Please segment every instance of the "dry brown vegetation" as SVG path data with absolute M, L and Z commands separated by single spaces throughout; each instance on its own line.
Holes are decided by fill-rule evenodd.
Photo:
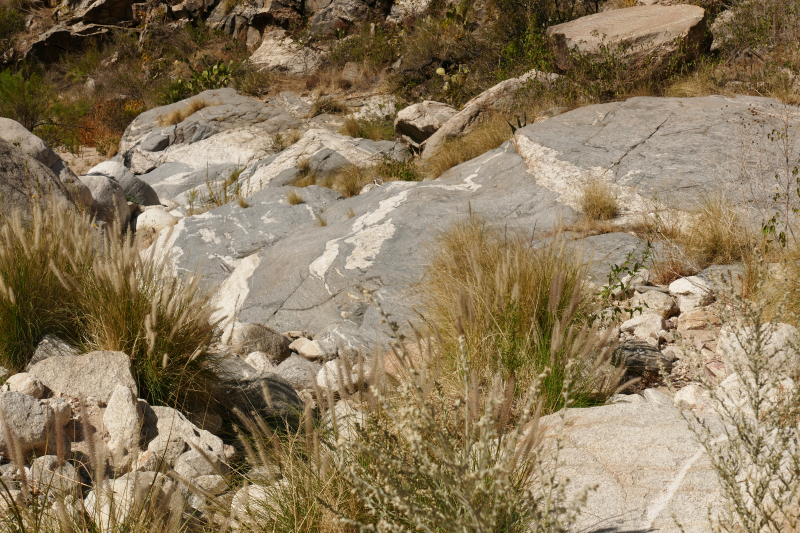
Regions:
M 300 194 L 296 191 L 292 191 L 286 195 L 287 202 L 291 205 L 298 205 L 305 202 Z
M 176 125 L 197 112 L 207 107 L 211 106 L 218 105 L 207 100 L 195 98 L 188 101 L 184 106 L 158 117 L 158 123 L 162 126 Z
M 504 119 L 498 115 L 487 120 L 465 136 L 448 141 L 438 152 L 423 162 L 423 168 L 426 175 L 429 179 L 435 179 L 451 168 L 470 160 L 498 147 L 511 138 L 512 131 Z
M 616 217 L 619 212 L 619 207 L 617 197 L 613 190 L 612 186 L 603 179 L 593 179 L 583 185 L 579 199 L 580 208 L 584 216 L 590 221 L 607 221 Z

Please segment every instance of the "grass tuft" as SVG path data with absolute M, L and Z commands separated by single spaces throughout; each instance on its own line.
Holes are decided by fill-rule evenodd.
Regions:
M 304 203 L 304 200 L 301 195 L 296 192 L 298 191 L 292 191 L 286 195 L 287 202 L 291 205 L 298 205 Z
M 586 218 L 590 221 L 605 221 L 613 219 L 618 215 L 619 207 L 617 198 L 610 185 L 605 181 L 601 179 L 595 179 L 587 182 L 583 187 L 579 199 L 580 208 Z
M 507 123 L 501 117 L 497 116 L 488 120 L 463 137 L 452 140 L 446 143 L 439 151 L 424 162 L 424 169 L 426 176 L 430 179 L 435 179 L 451 168 L 470 160 L 498 147 L 503 143 L 511 138 L 511 131 Z
M 327 114 L 340 115 L 346 113 L 346 106 L 339 100 L 333 97 L 320 97 L 315 99 L 309 113 L 309 117 L 314 117 L 323 114 Z
M 207 107 L 218 105 L 210 102 L 204 99 L 192 99 L 187 102 L 185 106 L 165 114 L 158 117 L 158 124 L 161 126 L 168 126 L 178 124 L 195 113 Z

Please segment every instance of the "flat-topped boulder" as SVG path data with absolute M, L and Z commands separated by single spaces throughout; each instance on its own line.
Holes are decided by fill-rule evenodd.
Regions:
M 704 8 L 690 5 L 647 5 L 600 12 L 548 28 L 546 34 L 556 54 L 558 67 L 567 70 L 572 64 L 570 54 L 575 53 L 594 56 L 607 52 L 615 53 L 619 51 L 631 62 L 635 62 L 650 69 L 657 69 L 671 58 L 681 55 L 686 58 L 694 58 L 707 44 L 705 14 Z

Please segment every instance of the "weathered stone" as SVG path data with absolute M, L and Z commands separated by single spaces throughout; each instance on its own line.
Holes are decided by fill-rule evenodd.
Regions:
M 130 221 L 130 215 L 124 190 L 120 184 L 104 176 L 96 175 L 85 175 L 80 178 L 83 183 L 86 184 L 91 192 L 93 200 L 93 207 L 100 219 L 110 224 L 115 223 L 119 223 L 121 229 L 127 228 Z
M 140 504 L 140 494 L 148 494 L 149 504 L 157 508 L 168 509 L 181 508 L 183 498 L 181 492 L 175 489 L 174 482 L 165 475 L 152 472 L 132 472 L 112 480 L 107 480 L 97 484 L 94 489 L 87 494 L 84 503 L 84 508 L 93 522 L 103 531 L 112 531 L 116 525 L 125 523 L 136 505 Z
M 641 339 L 653 338 L 658 339 L 660 331 L 666 329 L 666 325 L 664 319 L 660 314 L 644 314 L 638 315 L 626 321 L 619 326 L 622 332 L 630 333 Z
M 180 412 L 172 408 L 161 406 L 151 406 L 149 415 L 145 412 L 145 427 L 143 427 L 143 433 L 150 438 L 162 437 L 167 439 L 164 446 L 168 445 L 168 440 L 172 438 L 184 440 L 185 446 L 190 446 L 194 449 L 198 449 L 207 454 L 225 458 L 225 448 L 221 439 L 207 431 L 200 429 L 191 422 Z M 148 443 L 148 449 L 154 451 Z
M 672 367 L 672 361 L 662 354 L 657 347 L 650 344 L 645 341 L 637 340 L 627 340 L 620 345 L 615 352 L 613 358 L 613 363 L 618 366 L 624 367 L 632 375 L 640 376 L 649 373 L 660 373 L 662 369 L 668 373 Z
M 423 159 L 427 159 L 439 151 L 448 140 L 467 134 L 488 117 L 500 111 L 506 111 L 512 107 L 516 99 L 518 91 L 529 84 L 547 84 L 558 78 L 558 74 L 551 74 L 532 70 L 517 78 L 512 78 L 501 82 L 467 102 L 461 111 L 453 116 L 425 141 L 422 155 Z
M 138 178 L 123 165 L 115 161 L 105 161 L 89 169 L 86 174 L 104 176 L 118 183 L 122 188 L 126 196 L 135 199 L 136 203 L 141 206 L 159 205 L 160 201 L 158 196 L 151 186 Z
M 683 313 L 677 318 L 677 328 L 678 332 L 707 329 L 722 326 L 721 321 L 714 311 L 714 310 L 708 307 L 702 307 L 690 310 Z
M 193 479 L 193 485 L 203 490 L 201 491 L 192 491 L 191 485 L 189 488 L 190 494 L 188 500 L 189 505 L 195 509 L 202 509 L 207 500 L 205 494 L 209 494 L 215 496 L 223 492 L 228 488 L 228 484 L 225 478 L 221 475 L 211 474 L 213 475 L 204 475 L 198 476 Z
M 73 21 L 79 20 L 91 23 L 109 25 L 131 20 L 133 16 L 132 6 L 136 0 L 83 0 L 74 8 Z
M 262 352 L 268 354 L 271 361 L 277 364 L 288 358 L 292 352 L 290 347 L 291 341 L 283 335 L 267 327 L 260 324 L 253 323 L 251 324 L 239 324 L 234 328 L 231 343 L 239 353 L 246 354 L 253 352 Z
M 402 135 L 406 135 L 419 144 L 426 140 L 438 130 L 457 113 L 457 110 L 446 104 L 427 100 L 420 103 L 409 106 L 398 112 L 394 124 L 395 130 Z
M 28 371 L 33 365 L 50 357 L 69 356 L 79 355 L 79 351 L 64 341 L 53 335 L 46 335 L 39 343 L 36 348 L 33 356 L 26 367 Z
M 12 144 L 31 157 L 43 164 L 48 168 L 52 168 L 61 158 L 41 139 L 29 131 L 21 124 L 9 118 L 0 118 L 0 138 Z
M 258 69 L 262 70 L 273 71 L 295 76 L 299 76 L 311 74 L 319 68 L 322 63 L 322 58 L 320 53 L 312 48 L 295 42 L 284 30 L 279 29 L 264 33 L 260 47 L 251 55 L 249 61 Z
M 371 368 L 368 363 L 363 365 L 360 370 L 357 368 L 353 368 L 349 361 L 344 359 L 337 359 L 325 362 L 317 375 L 316 380 L 317 385 L 323 390 L 329 390 L 338 394 L 343 388 L 349 392 L 353 392 L 356 388 L 364 386 L 365 381 L 369 379 Z
M 7 217 L 16 211 L 26 218 L 30 216 L 32 205 L 36 198 L 42 197 L 49 198 L 57 202 L 69 203 L 69 193 L 64 185 L 52 170 L 19 148 L 0 138 L 0 196 L 3 200 L 3 218 Z
M 665 318 L 670 318 L 679 312 L 679 308 L 675 299 L 668 295 L 658 291 L 649 291 L 642 293 L 636 293 L 631 300 L 630 304 L 632 308 L 642 307 L 642 313 L 651 313 L 659 315 Z
M 691 276 L 676 280 L 669 285 L 670 294 L 675 297 L 678 301 L 680 312 L 684 313 L 698 307 L 706 306 L 714 301 L 714 296 L 710 286 L 705 280 L 697 276 Z
M 303 409 L 303 404 L 290 383 L 283 375 L 277 372 L 283 364 L 290 359 L 278 366 L 275 374 L 267 373 L 250 379 L 223 381 L 222 387 L 230 401 L 241 411 L 248 415 L 252 414 L 271 422 L 279 421 L 283 423 L 296 424 Z
M 76 496 L 79 488 L 79 475 L 74 466 L 67 462 L 61 461 L 54 455 L 46 455 L 32 460 L 30 472 L 30 480 L 35 490 L 52 498 L 63 498 L 69 495 Z
M 159 435 L 148 444 L 147 451 L 152 454 L 152 461 L 148 459 L 142 462 L 148 464 L 147 470 L 155 471 L 159 463 L 170 467 L 174 466 L 176 460 L 186 451 L 187 445 L 182 436 L 166 434 Z
M 143 414 L 135 396 L 129 388 L 121 384 L 117 384 L 105 410 L 103 417 L 103 423 L 110 438 L 108 445 L 109 450 L 115 458 L 115 462 L 119 462 L 121 457 L 139 446 L 141 428 L 143 421 Z
M 319 344 L 307 338 L 299 338 L 292 342 L 289 346 L 290 349 L 296 352 L 303 357 L 310 360 L 314 360 L 322 358 L 325 354 Z
M 33 365 L 28 372 L 40 379 L 43 384 L 55 394 L 75 398 L 85 398 L 91 396 L 103 403 L 108 403 L 118 384 L 122 385 L 130 390 L 135 396 L 138 392 L 137 386 L 132 374 L 130 358 L 122 352 L 96 351 L 84 355 L 72 356 L 52 357 Z
M 322 418 L 322 427 L 334 434 L 336 439 L 351 442 L 357 438 L 359 428 L 364 426 L 367 422 L 367 416 L 361 408 L 353 400 L 341 400 L 335 404 L 333 417 L 329 409 L 324 411 Z
M 51 433 L 55 433 L 54 415 L 46 404 L 37 399 L 27 395 L 16 392 L 1 392 L 0 397 L 0 410 L 4 418 L 4 423 L 8 425 L 14 438 L 19 446 L 23 455 L 32 450 L 43 450 L 47 448 L 50 441 Z M 0 453 L 8 454 L 10 449 L 4 432 L 0 432 Z
M 371 13 L 385 16 L 389 13 L 392 2 L 380 0 L 329 0 L 326 5 L 314 13 L 309 22 L 311 31 L 315 33 L 329 33 L 333 31 L 337 24 L 356 24 L 365 20 Z
M 225 474 L 228 471 L 226 465 L 221 461 L 219 457 L 208 454 L 204 455 L 195 450 L 189 450 L 181 455 L 175 462 L 175 470 L 177 474 L 191 481 L 200 476 Z
M 260 372 L 274 372 L 275 367 L 268 353 L 259 351 L 255 351 L 247 355 L 245 362 Z
M 570 409 L 566 411 L 558 479 L 569 479 L 568 492 L 578 491 L 587 485 L 597 485 L 597 489 L 590 492 L 574 526 L 574 530 L 590 530 L 600 525 L 610 531 L 649 531 L 702 533 L 711 529 L 707 521 L 709 504 L 715 512 L 720 509 L 723 501 L 716 474 L 702 448 L 677 409 L 646 401 L 639 403 L 625 403 L 582 409 Z M 561 426 L 561 413 L 541 418 L 540 427 L 546 428 L 545 445 L 551 443 L 554 434 Z
M 276 370 L 276 374 L 281 378 L 289 383 L 294 387 L 300 389 L 308 389 L 313 388 L 317 374 L 322 366 L 297 355 L 293 355 L 281 363 Z
M 18 392 L 39 399 L 43 398 L 44 392 L 44 386 L 39 379 L 32 375 L 27 373 L 19 373 L 8 378 L 6 382 L 7 390 L 14 392 Z
M 733 35 L 733 30 L 735 18 L 735 11 L 730 9 L 720 13 L 715 19 L 710 28 L 710 31 L 713 37 L 713 41 L 710 48 L 711 52 L 721 50 L 731 39 Z
M 593 56 L 609 51 L 615 53 L 619 50 L 630 63 L 655 71 L 672 58 L 694 59 L 707 47 L 705 13 L 704 8 L 688 5 L 668 6 L 655 5 L 628 8 L 601 12 L 547 28 L 547 35 L 556 55 L 558 67 L 566 70 L 572 66 L 571 53 Z
M 84 48 L 94 43 L 98 43 L 110 30 L 106 27 L 91 24 L 80 23 L 70 26 L 59 24 L 50 28 L 41 34 L 23 50 L 23 58 L 30 60 L 34 59 L 48 63 L 57 61 L 63 56 L 69 52 Z
M 755 346 L 750 345 L 753 334 L 753 328 L 727 324 L 720 330 L 717 342 L 717 351 L 722 357 L 728 374 L 740 373 L 750 371 L 752 363 L 750 359 L 756 357 L 761 358 L 769 370 L 784 375 L 790 375 L 800 368 L 800 354 L 797 350 L 799 337 L 797 328 L 789 324 L 781 323 L 767 323 L 762 326 L 761 352 L 755 353 Z
M 142 233 L 149 232 L 156 233 L 176 225 L 179 219 L 162 209 L 154 208 L 156 209 L 149 209 L 137 216 L 134 220 L 135 230 Z

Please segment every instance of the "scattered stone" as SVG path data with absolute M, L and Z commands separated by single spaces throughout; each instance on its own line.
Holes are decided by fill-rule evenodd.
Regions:
M 100 483 L 86 495 L 84 508 L 95 524 L 103 531 L 113 531 L 116 524 L 127 523 L 128 518 L 139 500 L 141 494 L 148 494 L 149 504 L 158 509 L 166 509 L 181 508 L 183 497 L 180 491 L 175 489 L 174 482 L 163 474 L 152 472 L 140 472 L 134 471 L 118 478 Z
M 330 410 L 325 410 L 322 419 L 322 427 L 335 433 L 337 440 L 348 442 L 352 442 L 357 438 L 359 428 L 364 426 L 367 421 L 367 416 L 354 401 L 348 399 L 337 402 L 334 411 L 334 417 L 331 416 Z
M 195 509 L 202 509 L 205 505 L 207 498 L 202 492 L 215 496 L 225 491 L 228 487 L 228 483 L 222 475 L 211 474 L 213 475 L 204 475 L 198 476 L 193 479 L 193 485 L 204 492 L 192 491 L 193 486 L 189 486 L 190 494 L 188 500 L 189 505 Z
M 299 338 L 291 343 L 289 346 L 290 349 L 296 352 L 303 357 L 310 360 L 316 360 L 324 357 L 325 353 L 324 352 L 317 342 L 304 338 Z
M 313 388 L 318 373 L 322 366 L 297 355 L 292 355 L 278 366 L 275 373 L 281 378 L 289 383 L 294 387 L 298 389 Z
M 7 391 L 18 392 L 39 399 L 43 397 L 45 389 L 43 383 L 35 376 L 25 372 L 10 376 L 6 382 Z
M 146 232 L 151 231 L 155 233 L 173 226 L 178 222 L 178 218 L 161 209 L 156 208 L 147 210 L 134 219 L 134 227 L 137 232 Z
M 255 352 L 267 353 L 272 363 L 278 364 L 291 356 L 292 351 L 290 339 L 268 327 L 255 323 L 248 324 L 237 324 L 233 331 L 231 343 L 239 353 L 245 354 Z
M 714 311 L 709 307 L 691 309 L 681 314 L 677 319 L 677 331 L 680 332 L 709 329 L 711 327 L 718 327 L 722 325 L 721 321 Z
M 639 340 L 625 340 L 617 349 L 614 354 L 613 363 L 617 366 L 625 367 L 630 374 L 639 376 L 649 373 L 659 373 L 663 369 L 668 373 L 672 367 L 672 361 L 665 357 L 659 349 L 645 341 Z
M 360 380 L 368 379 L 370 370 L 369 365 L 364 365 L 360 379 L 357 369 L 352 368 L 347 360 L 339 359 L 335 359 L 325 363 L 317 374 L 316 383 L 323 390 L 329 389 L 335 393 L 339 393 L 343 386 L 349 393 L 358 387 Z
M 665 329 L 666 325 L 663 317 L 658 314 L 641 314 L 626 321 L 620 325 L 621 332 L 632 334 L 641 339 L 646 339 L 650 338 L 659 339 L 659 332 Z
M 670 294 L 677 299 L 681 314 L 701 306 L 702 307 L 711 304 L 714 300 L 714 296 L 710 286 L 704 279 L 696 276 L 691 276 L 676 280 L 669 285 Z
M 159 197 L 152 187 L 137 177 L 121 163 L 114 161 L 105 161 L 88 170 L 85 175 L 93 175 L 104 176 L 118 183 L 122 188 L 127 198 L 131 198 L 135 199 L 136 203 L 141 206 L 151 206 L 160 205 Z
M 103 417 L 103 424 L 110 437 L 108 447 L 115 464 L 121 464 L 123 456 L 138 448 L 140 439 L 140 432 L 143 421 L 143 414 L 135 396 L 131 389 L 121 384 L 117 384 L 109 401 Z
M 448 105 L 438 102 L 425 100 L 421 103 L 409 106 L 398 112 L 394 124 L 395 130 L 399 133 L 407 136 L 417 143 L 421 143 L 430 137 L 459 111 Z
M 151 406 L 149 415 L 145 414 L 145 426 L 142 433 L 153 439 L 160 436 L 165 439 L 164 446 L 168 445 L 169 438 L 181 439 L 185 443 L 184 447 L 189 446 L 210 455 L 214 455 L 220 458 L 225 458 L 226 452 L 223 442 L 219 437 L 197 427 L 178 411 L 169 407 L 161 406 Z M 155 451 L 148 443 L 148 449 Z
M 164 434 L 159 435 L 148 444 L 147 450 L 151 455 L 147 457 L 140 458 L 144 470 L 148 470 L 155 471 L 157 463 L 162 463 L 169 467 L 173 467 L 178 458 L 186 451 L 187 445 L 183 438 L 177 435 Z M 154 466 L 152 468 L 144 467 L 145 464 Z
M 0 411 L 19 445 L 23 454 L 27 454 L 30 450 L 43 450 L 48 447 L 50 433 L 56 431 L 53 413 L 45 403 L 31 396 L 15 392 L 1 392 L 0 397 Z M 5 432 L 0 432 L 0 453 L 6 454 L 10 451 Z
M 26 368 L 28 371 L 34 365 L 50 357 L 69 356 L 74 356 L 79 355 L 79 351 L 64 341 L 53 335 L 46 335 L 39 343 L 36 348 L 33 355 Z
M 294 389 L 292 384 L 286 380 L 278 372 L 279 366 L 274 374 L 261 374 L 253 379 L 229 381 L 223 382 L 222 386 L 227 396 L 238 409 L 246 414 L 253 414 L 268 421 L 279 421 L 283 424 L 295 425 L 303 411 L 303 404 Z
M 655 70 L 674 58 L 685 60 L 694 59 L 707 47 L 705 13 L 703 8 L 689 5 L 667 6 L 654 5 L 611 10 L 582 17 L 572 21 L 549 27 L 546 34 L 556 55 L 557 66 L 562 69 L 569 69 L 573 63 L 571 55 L 576 52 L 582 55 L 596 56 L 609 49 L 615 52 L 617 47 L 622 47 L 622 54 L 629 63 Z
M 219 457 L 208 454 L 203 454 L 196 450 L 192 449 L 184 453 L 176 460 L 174 469 L 177 474 L 190 481 L 200 476 L 226 474 L 228 469 L 222 462 Z
M 33 365 L 28 372 L 37 377 L 49 389 L 57 395 L 80 399 L 92 396 L 107 404 L 118 385 L 122 385 L 129 389 L 133 395 L 137 395 L 138 389 L 132 374 L 130 358 L 122 352 L 96 351 L 84 355 L 74 356 L 51 357 Z
M 245 362 L 260 372 L 274 372 L 276 368 L 268 354 L 266 352 L 256 351 L 247 355 Z
M 671 317 L 678 313 L 679 309 L 676 300 L 667 294 L 657 291 L 648 291 L 643 293 L 636 292 L 630 302 L 632 308 L 642 307 L 642 314 L 651 313 L 659 315 L 666 319 Z
M 30 470 L 30 480 L 34 489 L 41 493 L 46 494 L 51 498 L 62 498 L 68 495 L 76 496 L 79 488 L 79 475 L 74 466 L 67 462 L 61 461 L 54 455 L 47 455 L 33 459 Z

